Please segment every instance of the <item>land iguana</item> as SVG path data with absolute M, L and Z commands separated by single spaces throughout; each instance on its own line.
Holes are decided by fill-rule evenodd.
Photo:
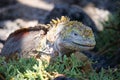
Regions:
M 55 58 L 57 56 L 61 56 L 65 55 L 70 56 L 70 54 L 74 53 L 76 57 L 76 59 L 79 59 L 83 61 L 88 61 L 88 58 L 82 53 L 79 51 L 93 49 L 96 43 L 94 35 L 92 30 L 90 27 L 86 26 L 80 22 L 76 21 L 70 21 L 69 17 L 63 16 L 59 19 L 57 17 L 56 19 L 52 19 L 50 22 L 50 24 L 44 25 L 40 25 L 40 27 L 26 28 L 21 29 L 16 31 L 9 35 L 8 39 L 7 39 L 3 48 L 0 55 L 3 56 L 5 56 L 7 60 L 17 58 L 15 57 L 19 58 L 24 57 L 22 58 L 37 57 L 45 58 L 49 61 L 51 58 Z M 45 56 L 48 55 L 49 55 L 49 57 Z M 89 63 L 88 66 L 90 67 Z

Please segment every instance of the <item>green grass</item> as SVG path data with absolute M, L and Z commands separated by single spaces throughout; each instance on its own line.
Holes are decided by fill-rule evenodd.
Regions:
M 59 57 L 58 57 L 54 63 L 50 64 L 47 63 L 43 61 L 34 59 L 34 58 L 25 59 L 21 59 L 17 61 L 10 61 L 7 63 L 4 62 L 4 58 L 1 57 L 0 60 L 0 73 L 4 74 L 5 75 L 5 79 L 8 80 L 52 80 L 55 76 L 55 74 L 63 74 L 67 76 L 68 77 L 77 78 L 75 79 L 82 80 L 120 80 L 120 72 L 118 70 L 114 71 L 110 69 L 108 70 L 106 70 L 102 69 L 101 72 L 97 73 L 95 71 L 88 73 L 83 73 L 80 68 L 80 67 L 84 65 L 82 62 L 75 59 L 74 55 L 71 55 L 70 59 L 69 57 L 68 59 L 65 55 L 63 58 Z

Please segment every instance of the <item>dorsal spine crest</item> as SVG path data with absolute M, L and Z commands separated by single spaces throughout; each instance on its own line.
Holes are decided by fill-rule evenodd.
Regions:
M 69 22 L 70 20 L 71 19 L 66 16 L 62 16 L 59 20 L 59 18 L 53 19 L 50 21 L 50 25 L 53 26 L 55 26 L 55 28 L 58 24 L 63 23 L 63 24 Z

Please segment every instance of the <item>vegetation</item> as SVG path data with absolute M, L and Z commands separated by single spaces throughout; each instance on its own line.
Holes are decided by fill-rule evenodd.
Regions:
M 69 57 L 68 59 L 65 55 L 63 58 L 58 57 L 56 60 L 56 63 L 49 64 L 43 61 L 34 59 L 34 58 L 25 59 L 21 59 L 17 61 L 10 61 L 6 64 L 3 57 L 1 58 L 0 59 L 0 65 L 1 63 L 0 72 L 3 74 L 0 74 L 0 79 L 2 75 L 2 77 L 6 79 L 3 80 L 53 80 L 53 78 L 54 78 L 56 74 L 63 74 L 67 76 L 68 77 L 77 78 L 79 80 L 119 80 L 120 78 L 120 72 L 116 71 L 117 70 L 112 71 L 111 69 L 107 71 L 103 69 L 102 70 L 101 72 L 97 73 L 93 71 L 93 72 L 88 73 L 84 73 L 80 68 L 83 64 L 84 65 L 83 63 L 75 59 L 74 55 L 71 55 L 70 59 Z M 4 77 L 3 75 L 4 73 Z

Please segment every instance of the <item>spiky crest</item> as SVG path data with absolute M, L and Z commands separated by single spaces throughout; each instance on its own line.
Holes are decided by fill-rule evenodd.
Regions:
M 70 21 L 70 18 L 66 17 L 68 16 L 63 16 L 59 19 L 60 18 L 53 19 L 49 22 L 51 23 L 47 25 L 50 26 L 51 25 L 53 27 L 57 27 L 55 26 L 61 23 L 66 23 Z

